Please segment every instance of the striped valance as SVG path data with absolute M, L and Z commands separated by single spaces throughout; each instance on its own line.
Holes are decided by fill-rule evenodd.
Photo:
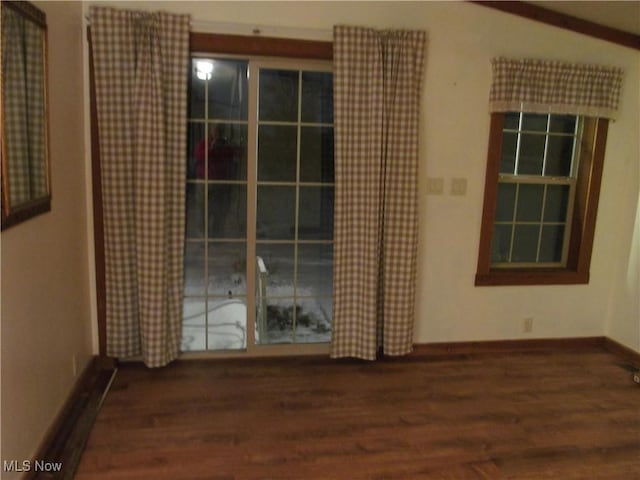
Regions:
M 550 113 L 583 115 L 608 118 L 615 118 L 618 106 L 623 72 L 621 68 L 530 59 L 517 60 L 502 58 L 492 59 L 493 79 L 490 94 L 490 111 L 495 112 L 517 111 L 521 110 L 536 113 Z

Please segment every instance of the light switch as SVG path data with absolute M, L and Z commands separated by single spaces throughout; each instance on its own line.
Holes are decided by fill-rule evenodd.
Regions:
M 444 179 L 441 177 L 427 177 L 427 194 L 432 195 L 442 195 L 444 190 Z
M 451 195 L 462 196 L 466 195 L 467 185 L 467 178 L 453 178 L 451 182 Z

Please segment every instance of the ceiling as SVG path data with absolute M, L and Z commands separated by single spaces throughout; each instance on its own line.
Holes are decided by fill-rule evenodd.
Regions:
M 640 35 L 640 1 L 636 0 L 614 1 L 528 1 L 529 3 L 555 11 L 627 32 Z

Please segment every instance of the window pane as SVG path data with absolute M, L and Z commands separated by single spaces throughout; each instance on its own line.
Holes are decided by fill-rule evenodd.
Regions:
M 188 178 L 196 178 L 201 179 L 205 178 L 205 164 L 207 169 L 208 178 L 218 180 L 241 180 L 246 179 L 247 135 L 247 125 L 237 124 L 209 123 L 208 128 L 208 137 L 204 139 L 204 125 L 198 125 L 193 128 L 190 137 L 190 160 Z
M 187 179 L 194 179 L 198 178 L 197 170 L 201 170 L 202 166 L 199 163 L 198 158 L 200 155 L 199 149 L 203 148 L 200 144 L 204 136 L 204 123 L 196 123 L 190 122 L 188 125 L 188 143 L 187 166 Z M 203 173 L 201 173 L 201 178 L 205 177 Z
M 544 191 L 544 185 L 526 184 L 520 184 L 518 188 L 518 196 L 516 218 L 517 221 L 541 221 L 542 217 L 542 207 Z
M 264 344 L 269 344 L 292 343 L 293 339 L 293 299 L 269 299 L 266 303 L 266 308 L 261 311 L 265 311 L 266 318 L 257 318 L 258 329 L 257 343 Z M 267 323 L 263 327 L 267 336 L 264 340 L 260 338 L 261 324 Z
M 259 79 L 259 121 L 288 121 L 293 122 L 298 120 L 298 71 L 260 69 Z
M 204 222 L 205 204 L 205 186 L 201 184 L 187 183 L 186 188 L 186 236 L 189 238 L 204 238 L 205 234 Z
M 515 163 L 518 133 L 514 133 L 504 132 L 503 136 L 502 155 L 500 165 L 500 173 L 514 174 L 515 170 Z
M 545 205 L 544 220 L 546 222 L 565 222 L 566 220 L 569 195 L 570 189 L 568 185 L 548 185 L 547 189 Z
M 516 225 L 514 231 L 514 236 L 511 262 L 536 262 L 538 241 L 540 226 L 538 225 Z
M 208 350 L 236 350 L 246 348 L 246 316 L 247 312 L 245 298 L 208 298 Z
M 541 175 L 543 163 L 545 144 L 545 135 L 529 134 L 521 134 L 518 169 L 517 173 L 521 175 Z
M 208 186 L 208 230 L 210 238 L 244 238 L 246 235 L 246 185 L 235 185 L 217 184 Z
M 188 118 L 195 119 L 205 119 L 205 111 L 206 99 L 205 95 L 206 85 L 206 80 L 198 78 L 197 73 L 197 63 L 202 59 L 191 59 L 190 70 L 189 99 L 188 110 Z
M 575 131 L 576 121 L 577 117 L 573 115 L 560 115 L 552 114 L 550 121 L 550 132 L 558 133 L 562 133 L 573 134 Z
M 187 242 L 185 246 L 184 267 L 184 291 L 185 295 L 205 295 L 205 273 L 204 269 L 205 263 L 205 242 Z
M 513 130 L 519 130 L 519 124 L 520 112 L 506 112 L 504 118 L 504 129 Z
M 185 298 L 183 305 L 183 321 L 182 326 L 181 351 L 202 351 L 206 349 L 206 314 L 207 308 L 205 298 Z
M 564 235 L 564 226 L 560 225 L 543 225 L 542 230 L 540 252 L 539 262 L 561 262 L 562 258 Z
M 300 180 L 306 182 L 327 182 L 332 183 L 334 180 L 334 144 L 333 127 L 301 127 Z
M 328 296 L 332 295 L 333 251 L 333 244 L 299 244 L 298 249 L 297 293 L 299 296 Z
M 548 115 L 544 114 L 537 114 L 523 113 L 522 124 L 521 131 L 538 131 L 545 132 L 547 129 L 547 125 Z
M 261 259 L 266 272 L 261 276 L 258 268 L 258 280 L 256 288 L 260 291 L 263 286 L 266 292 L 267 297 L 282 297 L 293 296 L 294 274 L 294 244 L 270 244 L 258 243 L 256 246 L 256 255 Z
M 246 120 L 248 115 L 247 72 L 247 68 L 248 62 L 240 60 L 219 59 L 211 60 L 213 68 L 211 78 L 208 82 L 208 115 L 210 119 L 241 120 Z
M 333 76 L 331 72 L 302 72 L 302 108 L 301 116 L 302 122 L 317 123 L 333 123 Z
M 260 125 L 258 132 L 258 181 L 295 181 L 296 177 L 297 135 L 297 127 L 293 126 L 271 125 Z
M 568 177 L 571 173 L 571 166 L 573 153 L 574 137 L 564 136 L 554 136 L 550 135 L 548 138 L 547 154 L 545 170 L 545 175 L 550 176 L 561 176 Z
M 333 236 L 334 191 L 334 187 L 300 187 L 300 195 L 298 235 L 300 239 L 309 240 L 331 240 Z
M 246 294 L 246 244 L 242 242 L 209 242 L 208 253 L 208 295 L 224 295 L 230 298 L 238 295 L 242 296 Z
M 295 343 L 319 343 L 331 341 L 331 325 L 332 303 L 331 298 L 316 299 L 314 298 L 304 298 L 298 299 L 296 313 Z
M 494 228 L 492 244 L 492 263 L 498 263 L 507 262 L 510 260 L 509 256 L 513 225 L 495 225 Z
M 206 349 L 213 350 L 234 350 L 246 348 L 246 304 L 244 298 L 210 298 L 206 300 L 202 298 L 185 298 L 183 312 L 181 351 L 202 351 Z
M 499 183 L 498 186 L 496 212 L 496 221 L 500 222 L 505 221 L 513 221 L 513 217 L 515 204 L 516 191 L 517 185 L 512 183 Z
M 257 186 L 257 229 L 256 236 L 260 239 L 293 239 L 295 226 L 295 187 L 273 186 Z

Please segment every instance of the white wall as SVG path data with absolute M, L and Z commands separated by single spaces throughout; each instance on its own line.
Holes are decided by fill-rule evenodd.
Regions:
M 640 158 L 638 142 L 639 116 L 640 54 L 634 50 L 469 3 L 456 2 L 108 2 L 114 6 L 192 14 L 192 22 L 201 30 L 230 30 L 248 34 L 252 25 L 286 27 L 299 36 L 330 39 L 332 25 L 343 23 L 384 28 L 414 28 L 427 30 L 428 38 L 423 103 L 420 180 L 421 188 L 420 234 L 416 342 L 429 342 L 606 335 L 640 352 L 639 272 L 638 165 Z M 626 70 L 619 119 L 610 126 L 589 285 L 564 286 L 474 287 L 474 279 L 478 250 L 489 125 L 487 105 L 491 77 L 490 59 L 495 56 L 530 57 L 620 66 Z M 444 177 L 446 195 L 426 196 L 426 177 Z M 467 196 L 457 198 L 447 194 L 453 177 L 468 179 Z M 523 333 L 523 319 L 533 317 L 533 333 Z M 225 27 L 224 22 L 246 24 L 247 28 Z
M 2 447 L 0 460 L 30 460 L 67 397 L 77 378 L 73 371 L 75 356 L 77 375 L 81 373 L 92 353 L 88 278 L 84 162 L 84 132 L 82 63 L 82 4 L 75 2 L 35 2 L 47 14 L 49 43 L 50 143 L 52 186 L 52 211 L 2 232 L 1 237 L 2 300 L 1 313 L 1 363 Z M 18 478 L 17 474 L 2 473 L 2 479 Z

